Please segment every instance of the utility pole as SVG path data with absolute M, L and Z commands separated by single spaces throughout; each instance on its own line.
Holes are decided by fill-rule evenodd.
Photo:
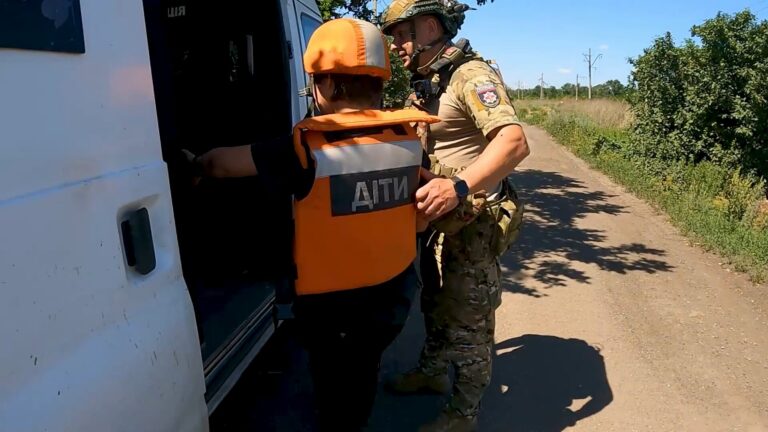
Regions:
M 542 73 L 539 82 L 540 80 L 540 99 L 544 100 L 544 77 L 543 79 L 544 74 Z
M 518 87 L 517 85 L 518 93 L 518 100 L 522 99 L 521 98 L 521 82 L 522 81 L 518 80 Z
M 585 58 L 585 62 L 588 64 L 589 76 L 589 88 L 588 97 L 591 101 L 592 95 L 592 71 L 596 62 L 602 57 L 602 53 L 593 59 L 592 58 L 591 47 L 589 50 L 589 54 L 583 54 Z
M 377 7 L 377 0 L 373 0 L 372 2 L 373 12 L 373 19 L 374 23 L 378 24 Z

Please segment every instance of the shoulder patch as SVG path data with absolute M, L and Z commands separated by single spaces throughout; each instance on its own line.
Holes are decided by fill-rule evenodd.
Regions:
M 443 56 L 445 57 L 449 57 L 458 49 L 454 47 L 449 47 L 444 51 Z
M 501 99 L 499 93 L 498 95 L 497 87 L 494 83 L 486 82 L 475 86 L 475 91 L 480 102 L 485 106 L 489 108 L 494 108 L 499 105 Z

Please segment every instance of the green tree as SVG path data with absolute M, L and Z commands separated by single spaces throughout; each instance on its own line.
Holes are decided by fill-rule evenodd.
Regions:
M 656 39 L 651 47 L 644 50 L 643 54 L 636 59 L 631 59 L 630 62 L 634 69 L 630 78 L 638 90 L 633 102 L 633 108 L 636 115 L 635 131 L 638 139 L 633 146 L 637 152 L 645 156 L 674 160 L 686 158 L 673 146 L 669 146 L 675 132 L 678 128 L 678 115 L 684 103 L 683 73 L 680 57 L 680 52 L 675 46 L 671 35 L 668 31 L 664 36 Z
M 399 108 L 403 106 L 406 99 L 411 92 L 410 85 L 410 74 L 404 67 L 401 59 L 390 51 L 390 60 L 392 67 L 392 78 L 385 84 L 384 95 L 384 106 L 387 108 Z
M 698 158 L 712 160 L 734 167 L 745 162 L 748 169 L 760 169 L 764 175 L 768 173 L 768 73 L 768 22 L 757 23 L 755 17 L 748 10 L 733 16 L 722 14 L 692 29 L 692 36 L 700 38 L 702 45 L 696 46 L 691 42 L 687 44 L 689 77 L 686 88 L 686 104 L 682 112 L 683 125 L 687 133 L 687 138 L 699 151 Z
M 620 97 L 624 95 L 626 88 L 620 81 L 613 79 L 615 80 L 610 80 L 604 83 L 606 94 L 606 96 L 615 97 Z
M 636 141 L 633 147 L 642 154 L 666 160 L 678 160 L 696 162 L 708 160 L 730 168 L 740 167 L 768 178 L 768 54 L 768 21 L 758 22 L 753 14 L 746 10 L 734 15 L 720 13 L 714 18 L 692 28 L 691 35 L 699 41 L 690 39 L 680 46 L 675 46 L 669 34 L 657 40 L 636 59 L 630 61 L 634 67 L 631 79 L 634 93 L 632 103 L 636 116 Z
M 373 15 L 373 11 L 368 6 L 369 1 L 363 0 L 318 0 L 317 2 L 321 13 L 324 20 L 327 20 L 344 16 L 353 16 L 357 18 L 372 21 Z

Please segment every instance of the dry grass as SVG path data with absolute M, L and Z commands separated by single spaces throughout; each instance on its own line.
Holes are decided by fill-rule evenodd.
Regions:
M 599 126 L 605 128 L 626 129 L 630 127 L 634 118 L 629 105 L 625 102 L 615 100 L 601 99 L 595 99 L 591 100 L 518 100 L 514 102 L 516 108 L 520 109 L 537 110 L 547 112 L 555 110 L 559 113 L 585 116 L 593 121 Z

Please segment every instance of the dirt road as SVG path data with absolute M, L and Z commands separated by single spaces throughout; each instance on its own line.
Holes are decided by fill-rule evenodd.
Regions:
M 492 386 L 487 391 L 480 422 L 481 432 L 510 431 L 768 431 L 768 286 L 756 286 L 720 265 L 717 257 L 692 247 L 664 218 L 562 148 L 540 129 L 527 127 L 533 154 L 514 176 L 527 202 L 527 219 L 524 234 L 516 248 L 504 257 L 505 299 L 497 314 L 496 354 Z M 285 331 L 253 367 L 212 419 L 212 431 L 247 430 L 302 431 L 309 430 L 309 390 L 303 356 Z M 372 431 L 412 431 L 437 414 L 442 402 L 438 397 L 396 397 L 381 391 L 373 417 Z M 419 351 L 423 329 L 416 307 L 407 329 L 386 353 L 384 375 L 411 367 Z

